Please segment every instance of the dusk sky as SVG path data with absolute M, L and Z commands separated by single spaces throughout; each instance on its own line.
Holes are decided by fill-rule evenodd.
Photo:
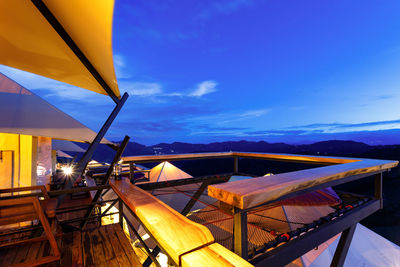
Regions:
M 221 1 L 140 1 L 116 0 L 114 15 L 113 46 L 114 60 L 120 91 L 129 93 L 130 97 L 107 135 L 110 140 L 121 140 L 126 133 L 133 141 L 148 145 L 177 141 L 197 143 L 236 140 L 263 140 L 271 142 L 281 141 L 295 143 L 337 138 L 358 140 L 370 143 L 391 143 L 389 133 L 400 135 L 400 87 L 400 0 L 371 1 L 367 0 L 353 1 L 344 0 L 330 1 L 243 0 Z M 97 132 L 115 105 L 109 97 L 0 65 L 0 71 Z

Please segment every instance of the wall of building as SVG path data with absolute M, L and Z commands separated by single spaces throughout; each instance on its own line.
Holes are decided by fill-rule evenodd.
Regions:
M 12 174 L 8 181 L 4 180 L 1 182 L 0 187 L 12 185 L 13 187 L 28 186 L 32 184 L 32 178 L 36 178 L 34 161 L 33 163 L 32 158 L 32 154 L 36 147 L 35 141 L 33 137 L 28 135 L 20 135 L 16 134 L 0 133 L 0 151 L 11 152 L 13 156 L 12 161 L 2 165 L 1 166 L 0 172 L 4 174 Z
M 0 188 L 28 186 L 42 184 L 46 184 L 50 182 L 50 176 L 52 172 L 52 161 L 51 138 L 43 137 L 38 137 L 27 135 L 0 133 L 0 148 L 1 154 L 5 156 L 0 157 Z

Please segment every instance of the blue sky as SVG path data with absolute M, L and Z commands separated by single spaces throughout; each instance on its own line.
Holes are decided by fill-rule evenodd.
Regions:
M 115 64 L 120 90 L 129 92 L 130 97 L 108 134 L 109 139 L 121 140 L 126 133 L 135 141 L 145 144 L 179 141 L 198 143 L 233 140 L 247 140 L 284 141 L 290 143 L 307 142 L 334 138 L 359 140 L 370 143 L 385 143 L 398 142 L 388 138 L 387 132 L 397 136 L 400 122 L 400 1 L 319 1 L 255 1 L 248 0 L 216 1 L 132 1 L 116 0 L 114 18 L 113 47 Z M 114 106 L 108 97 L 1 66 L 1 71 L 93 129 L 97 131 Z

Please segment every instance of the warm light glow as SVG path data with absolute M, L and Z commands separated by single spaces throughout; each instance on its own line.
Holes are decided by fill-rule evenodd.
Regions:
M 65 176 L 71 176 L 73 172 L 73 167 L 69 165 L 65 165 L 67 166 L 64 166 L 61 168 Z

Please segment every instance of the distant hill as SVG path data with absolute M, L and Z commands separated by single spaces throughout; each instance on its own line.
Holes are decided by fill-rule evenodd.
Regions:
M 256 142 L 248 141 L 236 141 L 218 142 L 206 144 L 196 144 L 176 142 L 170 144 L 162 143 L 151 146 L 147 146 L 134 142 L 130 142 L 122 156 L 149 155 L 171 154 L 194 153 L 217 152 L 239 151 L 244 152 L 284 153 L 297 154 L 342 156 L 391 159 L 400 159 L 400 145 L 381 145 L 373 146 L 360 142 L 336 140 L 331 140 L 302 145 L 291 145 L 283 143 L 270 143 L 263 141 Z M 101 162 L 111 162 L 115 154 L 114 150 L 106 145 L 101 144 L 92 158 Z M 88 144 L 82 143 L 75 143 L 86 150 Z
M 172 154 L 204 152 L 219 152 L 236 151 L 282 153 L 295 153 L 332 155 L 333 154 L 343 155 L 364 153 L 371 150 L 374 147 L 360 142 L 350 141 L 333 140 L 329 141 L 325 141 L 306 145 L 291 145 L 283 143 L 270 143 L 263 141 L 256 142 L 246 141 L 234 141 L 220 142 L 205 144 L 195 144 L 176 142 L 169 144 L 163 143 L 148 147 L 153 150 L 154 154 Z

